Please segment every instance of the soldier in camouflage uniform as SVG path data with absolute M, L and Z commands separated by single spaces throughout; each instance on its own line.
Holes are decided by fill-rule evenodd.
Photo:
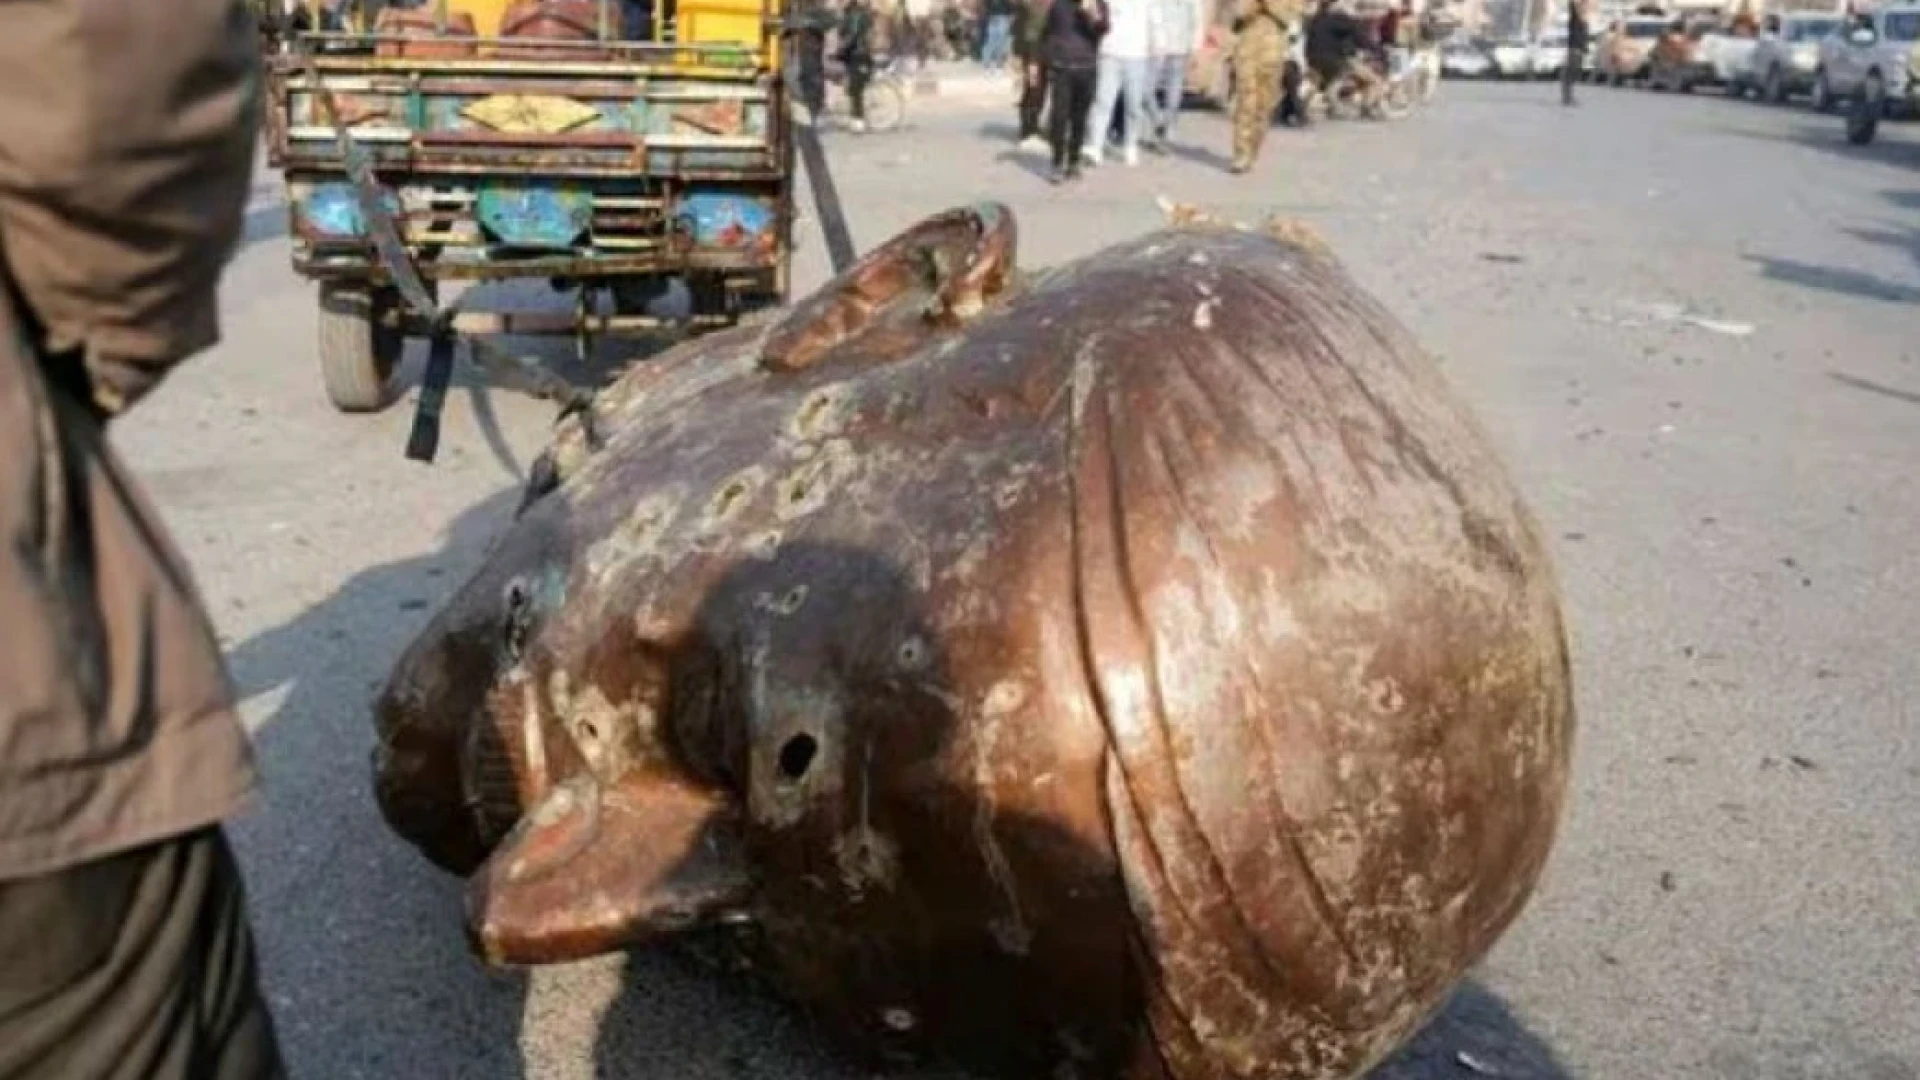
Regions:
M 1233 58 L 1236 92 L 1233 109 L 1233 150 L 1231 170 L 1238 174 L 1252 168 L 1278 103 L 1280 84 L 1291 38 L 1291 28 L 1297 17 L 1296 0 L 1240 0 L 1240 8 L 1234 24 L 1236 35 Z

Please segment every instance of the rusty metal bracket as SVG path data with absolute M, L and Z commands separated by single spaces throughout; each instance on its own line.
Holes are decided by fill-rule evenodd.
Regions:
M 430 354 L 406 455 L 409 459 L 431 463 L 437 450 L 440 416 L 453 368 L 457 302 L 441 308 L 427 288 L 391 217 L 382 204 L 381 192 L 366 154 L 353 140 L 339 114 L 337 103 L 324 83 L 309 49 L 297 46 L 296 58 L 335 140 L 379 261 L 409 306 L 428 318 Z M 516 356 L 479 337 L 465 337 L 469 357 L 490 376 L 506 376 L 533 396 L 561 404 L 560 419 L 579 413 L 589 450 L 597 449 L 600 442 L 591 422 L 594 392 L 579 387 L 530 358 Z

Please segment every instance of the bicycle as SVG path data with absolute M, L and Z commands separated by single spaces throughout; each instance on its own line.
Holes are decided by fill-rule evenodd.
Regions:
M 1363 118 L 1397 120 L 1409 115 L 1418 97 L 1417 83 L 1420 67 L 1399 56 L 1390 57 L 1384 73 L 1378 63 L 1366 56 L 1356 56 L 1327 85 L 1315 87 L 1314 93 L 1328 118 L 1340 118 L 1356 115 Z M 1358 74 L 1359 66 L 1364 64 L 1373 77 L 1364 81 Z
M 870 133 L 885 133 L 896 129 L 904 122 L 908 95 L 906 78 L 900 74 L 898 61 L 891 59 L 877 64 L 866 85 L 864 94 L 865 130 Z M 852 128 L 851 101 L 846 88 L 847 77 L 844 64 L 831 60 L 826 66 L 824 74 L 825 86 L 823 119 L 830 119 L 838 126 Z

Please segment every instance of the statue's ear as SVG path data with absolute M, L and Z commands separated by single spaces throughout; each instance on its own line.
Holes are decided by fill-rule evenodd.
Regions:
M 1004 300 L 1017 270 L 1017 230 L 1011 210 L 999 203 L 981 203 L 928 217 L 867 254 L 811 296 L 799 302 L 773 326 L 762 344 L 761 366 L 772 372 L 794 372 L 813 366 L 843 344 L 874 328 L 894 322 L 889 316 L 917 308 L 925 329 L 949 330 L 981 314 L 997 300 Z
M 740 816 L 728 796 L 662 771 L 636 772 L 607 787 L 584 775 L 557 787 L 521 821 L 468 883 L 467 928 L 474 949 L 494 965 L 533 965 L 584 959 L 711 923 L 743 907 L 751 886 L 738 827 Z

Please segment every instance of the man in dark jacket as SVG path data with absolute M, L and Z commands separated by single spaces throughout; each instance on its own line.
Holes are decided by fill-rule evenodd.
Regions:
M 1369 36 L 1363 23 L 1333 0 L 1323 0 L 1320 7 L 1308 24 L 1304 51 L 1310 71 L 1323 90 L 1351 68 L 1355 68 L 1357 59 L 1369 46 Z
M 1561 96 L 1564 107 L 1576 105 L 1574 86 L 1577 76 L 1584 66 L 1584 55 L 1590 44 L 1590 33 L 1585 8 L 1585 0 L 1572 0 L 1568 9 L 1566 54 L 1561 73 Z
M 796 83 L 801 105 L 807 109 L 811 122 L 817 127 L 825 110 L 825 46 L 827 33 L 833 24 L 833 15 L 821 1 L 797 5 L 791 22 L 796 65 Z
M 267 1080 L 282 1074 L 271 1017 L 259 992 L 241 875 L 220 824 L 253 792 L 257 775 L 217 639 L 187 568 L 106 432 L 178 365 L 219 340 L 218 279 L 240 236 L 261 109 L 257 31 L 241 0 L 40 0 L 7 5 L 0 45 L 0 415 L 0 1076 L 22 1080 Z
M 1046 142 L 1040 117 L 1048 95 L 1048 69 L 1041 50 L 1050 0 L 1021 0 L 1015 31 L 1015 48 L 1022 80 L 1022 92 L 1019 99 L 1019 141 L 1024 145 Z
M 1092 107 L 1098 63 L 1099 44 L 1108 27 L 1109 17 L 1105 0 L 1052 0 L 1042 32 L 1042 52 L 1049 70 L 1047 77 L 1051 87 L 1051 110 L 1049 119 L 1053 183 L 1079 178 L 1081 154 L 1087 140 L 1088 115 Z
M 864 93 L 875 67 L 871 42 L 873 15 L 865 0 L 848 0 L 838 29 L 839 45 L 836 58 L 845 66 L 852 129 L 857 132 L 865 132 Z

